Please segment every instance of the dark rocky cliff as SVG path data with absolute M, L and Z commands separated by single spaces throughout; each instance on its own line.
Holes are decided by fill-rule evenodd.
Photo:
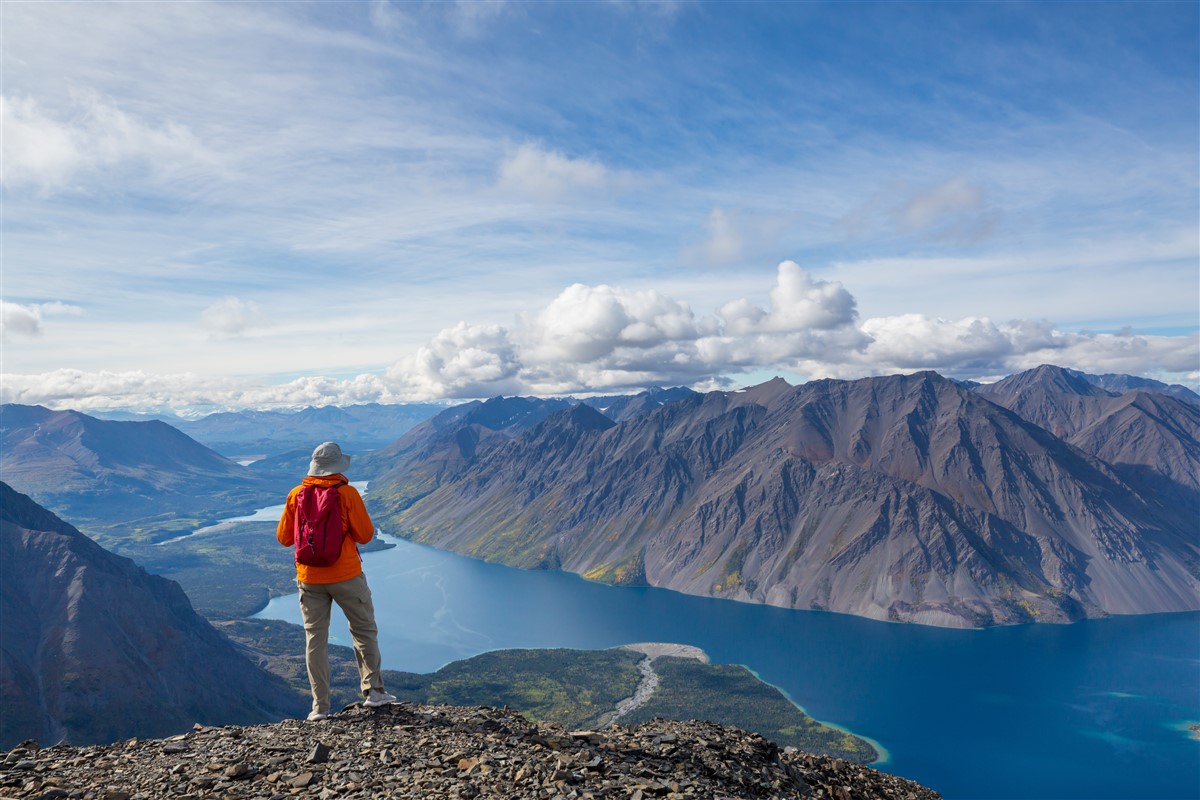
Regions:
M 0 746 L 8 747 L 28 737 L 51 743 L 64 740 L 74 743 L 108 742 L 134 735 L 164 735 L 182 732 L 196 722 L 215 724 L 264 722 L 306 713 L 307 703 L 280 680 L 260 670 L 243 653 L 194 612 L 185 594 L 176 583 L 147 573 L 131 561 L 108 552 L 27 497 L 0 482 L 0 699 L 4 712 L 0 719 Z

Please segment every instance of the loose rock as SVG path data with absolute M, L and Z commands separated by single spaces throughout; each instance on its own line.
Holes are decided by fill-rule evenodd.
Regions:
M 535 724 L 509 710 L 401 704 L 374 709 L 352 706 L 331 717 L 329 725 L 315 726 L 296 720 L 251 727 L 204 728 L 169 740 L 135 740 L 104 746 L 39 748 L 27 742 L 0 757 L 0 797 L 27 798 L 67 796 L 105 800 L 152 800 L 160 797 L 289 800 L 294 797 L 333 800 L 460 798 L 467 800 L 625 800 L 783 799 L 828 800 L 937 800 L 940 795 L 918 784 L 847 761 L 780 747 L 758 735 L 710 723 L 655 720 L 634 727 L 610 726 L 601 731 L 569 731 L 552 724 Z

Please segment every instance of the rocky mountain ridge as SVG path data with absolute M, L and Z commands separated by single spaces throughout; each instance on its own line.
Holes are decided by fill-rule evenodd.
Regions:
M 397 441 L 363 458 L 358 466 L 374 483 L 387 511 L 401 510 L 434 490 L 443 483 L 456 478 L 473 463 L 477 454 L 501 442 L 526 434 L 549 416 L 578 406 L 596 410 L 595 417 L 617 422 L 636 418 L 681 399 L 697 396 L 695 392 L 684 388 L 656 389 L 632 395 L 600 396 L 577 401 L 571 398 L 501 397 L 467 403 L 447 410 L 416 426 Z
M 794 388 L 779 379 L 748 390 L 692 396 L 617 424 L 584 405 L 562 410 L 528 430 L 477 448 L 418 492 L 400 496 L 385 481 L 372 484 L 376 507 L 405 536 L 473 556 L 524 567 L 565 569 L 611 583 L 646 583 L 693 593 L 793 607 L 835 610 L 883 619 L 965 626 L 1197 608 L 1200 553 L 1185 514 L 1143 485 L 1172 479 L 1151 462 L 1141 480 L 985 397 L 980 387 L 964 387 L 931 372 L 851 381 L 814 381 Z M 1192 407 L 1161 394 L 1128 402 L 1168 407 L 1179 433 L 1162 434 L 1181 448 L 1182 471 L 1200 452 L 1190 426 Z M 1077 433 L 1122 416 L 1110 413 L 1081 424 Z M 1086 383 L 1081 397 L 1110 393 Z M 403 484 L 404 467 L 384 476 Z
M 28 742 L 6 753 L 0 763 L 0 790 L 14 798 L 88 797 L 127 800 L 174 797 L 370 799 L 439 797 L 490 800 L 534 800 L 600 798 L 699 800 L 811 798 L 815 800 L 935 800 L 940 795 L 918 784 L 846 761 L 784 749 L 756 735 L 710 723 L 655 720 L 636 726 L 573 731 L 551 724 L 534 724 L 512 711 L 481 707 L 425 706 L 404 703 L 375 709 L 354 706 L 317 723 L 289 720 L 273 725 L 197 729 L 165 740 L 133 740 L 108 746 L 40 748 Z
M 1194 526 L 1200 513 L 1200 404 L 1171 393 L 1139 385 L 1120 394 L 1106 389 L 1086 375 L 1050 365 L 1045 365 L 976 389 L 978 393 L 1052 433 L 1073 446 L 1111 466 L 1114 472 L 1180 527 Z

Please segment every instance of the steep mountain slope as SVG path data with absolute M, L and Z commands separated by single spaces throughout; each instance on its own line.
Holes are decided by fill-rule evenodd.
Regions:
M 0 405 L 0 469 L 6 482 L 56 512 L 68 516 L 91 531 L 144 522 L 153 529 L 155 518 L 207 517 L 240 514 L 269 502 L 281 489 L 160 421 L 124 422 L 100 420 L 75 411 L 54 412 L 40 406 Z
M 1081 374 L 1052 365 L 1043 365 L 1033 369 L 1012 375 L 994 383 L 975 387 L 974 391 L 1061 438 L 1067 439 L 1102 416 L 1108 401 L 1118 395 L 1086 380 Z
M 1045 365 L 977 389 L 978 393 L 1065 439 L 1068 443 L 1108 463 L 1127 482 L 1170 514 L 1176 515 L 1178 525 L 1195 524 L 1200 517 L 1200 406 L 1166 392 L 1135 389 L 1119 395 L 1101 388 L 1085 374 Z
M 8 747 L 28 737 L 51 743 L 63 739 L 76 744 L 181 733 L 197 721 L 212 724 L 265 722 L 304 713 L 307 703 L 280 680 L 258 669 L 232 644 L 195 613 L 178 584 L 147 573 L 127 559 L 111 554 L 27 497 L 0 482 L 0 698 L 5 712 L 0 716 L 0 747 Z
M 1198 554 L 1193 535 L 1140 496 L 1106 464 L 934 372 L 851 381 L 817 381 L 794 388 L 779 380 L 741 392 L 716 392 L 679 401 L 618 426 L 585 406 L 556 414 L 528 433 L 485 451 L 458 475 L 392 516 L 393 528 L 420 541 L 519 566 L 568 569 L 598 580 L 638 583 L 784 606 L 837 610 L 877 618 L 962 626 L 1196 608 Z
M 637 418 L 680 399 L 697 396 L 695 392 L 684 388 L 650 390 L 636 394 L 587 398 L 582 401 L 528 397 L 498 398 L 468 403 L 446 410 L 414 428 L 394 443 L 359 460 L 355 467 L 372 480 L 372 493 L 378 508 L 387 514 L 399 511 L 431 492 L 444 482 L 456 478 L 488 450 L 527 432 L 551 415 L 579 404 L 594 408 L 606 418 L 619 421 Z
M 506 439 L 529 429 L 554 412 L 571 406 L 568 401 L 520 397 L 507 398 L 497 397 L 482 402 L 475 401 L 451 408 L 418 425 L 392 444 L 359 460 L 355 467 L 372 480 L 372 503 L 388 513 L 402 509 L 434 490 L 443 482 L 460 474 L 493 439 Z

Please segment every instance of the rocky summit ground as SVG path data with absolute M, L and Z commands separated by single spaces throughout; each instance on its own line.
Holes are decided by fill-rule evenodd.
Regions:
M 429 706 L 404 703 L 375 709 L 352 706 L 322 722 L 291 720 L 271 725 L 214 728 L 199 726 L 193 732 L 161 740 L 131 740 L 110 745 L 81 747 L 60 745 L 42 749 L 32 742 L 19 745 L 0 759 L 0 799 L 65 797 L 98 800 L 257 798 L 261 800 L 383 798 L 430 798 L 564 800 L 571 798 L 671 798 L 829 798 L 833 800 L 927 800 L 941 797 L 923 786 L 850 762 L 779 747 L 757 735 L 712 723 L 656 720 L 633 727 L 614 725 L 598 731 L 571 731 L 552 724 L 532 723 L 513 711 L 481 707 Z

